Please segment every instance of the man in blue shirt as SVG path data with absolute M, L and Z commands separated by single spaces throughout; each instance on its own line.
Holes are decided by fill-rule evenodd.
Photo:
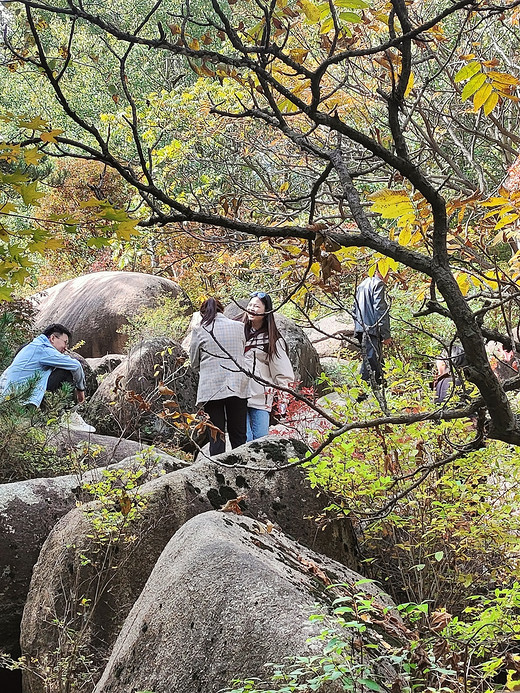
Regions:
M 65 353 L 69 345 L 71 334 L 67 328 L 57 323 L 48 326 L 43 333 L 21 349 L 16 355 L 12 363 L 0 376 L 0 398 L 4 398 L 29 380 L 33 381 L 34 385 L 24 403 L 39 407 L 46 391 L 56 391 L 63 382 L 71 382 L 74 387 L 76 399 L 79 404 L 85 401 L 85 378 L 83 368 L 78 360 Z M 75 413 L 70 418 L 74 421 L 81 418 Z M 81 430 L 95 430 L 83 422 L 84 426 L 89 427 Z

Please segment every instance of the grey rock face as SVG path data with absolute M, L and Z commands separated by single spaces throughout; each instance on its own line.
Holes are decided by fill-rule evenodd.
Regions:
M 329 604 L 337 594 L 326 590 L 327 583 L 342 582 L 352 586 L 361 576 L 335 562 L 318 555 L 274 530 L 268 534 L 263 524 L 227 513 L 210 512 L 189 520 L 169 542 L 156 564 L 141 594 L 126 620 L 95 693 L 127 693 L 131 691 L 149 690 L 155 693 L 216 693 L 236 676 L 265 677 L 265 662 L 281 662 L 285 656 L 307 654 L 318 651 L 307 643 L 308 637 L 319 632 L 323 626 L 309 622 L 309 615 L 317 610 L 316 603 Z M 381 595 L 382 602 L 388 605 L 388 598 Z
M 96 358 L 85 359 L 96 376 L 112 372 L 118 366 L 126 359 L 126 355 L 122 354 L 106 354 L 105 356 Z
M 40 295 L 33 297 L 38 303 L 35 319 L 36 329 L 43 329 L 48 325 L 55 322 L 62 323 L 72 331 L 74 341 L 84 340 L 85 344 L 77 352 L 86 357 L 100 357 L 110 353 L 120 353 L 125 351 L 127 336 L 117 331 L 127 323 L 127 318 L 132 316 L 144 308 L 155 306 L 159 298 L 165 295 L 176 297 L 182 295 L 182 290 L 178 285 L 164 278 L 141 273 L 123 272 L 100 272 L 86 275 L 61 283 L 47 290 Z
M 350 315 L 343 313 L 342 314 L 330 316 L 323 318 L 316 323 L 315 327 L 305 329 L 304 331 L 314 347 L 315 347 L 320 358 L 339 356 L 342 350 L 346 348 L 351 352 L 356 353 L 359 351 L 355 337 L 355 329 L 353 320 Z
M 42 478 L 0 485 L 0 551 L 2 570 L 0 577 L 0 649 L 16 656 L 19 652 L 20 622 L 29 587 L 33 569 L 45 539 L 56 523 L 80 501 L 88 500 L 88 495 L 82 492 L 81 484 L 101 477 L 103 469 L 99 468 L 80 476 L 76 474 L 52 478 Z M 181 463 L 163 454 L 156 454 L 150 462 L 148 475 L 143 475 L 142 484 L 150 479 L 154 473 L 175 469 Z M 137 467 L 138 459 L 132 456 L 107 468 L 112 469 L 122 465 L 129 469 Z
M 54 527 L 43 547 L 34 571 L 22 623 L 22 650 L 26 655 L 40 659 L 57 648 L 62 640 L 54 619 L 66 622 L 71 631 L 82 631 L 82 645 L 86 652 L 95 652 L 95 661 L 90 668 L 94 681 L 100 676 L 123 622 L 140 593 L 162 551 L 173 535 L 191 518 L 223 507 L 234 499 L 246 515 L 254 519 L 271 523 L 298 541 L 351 566 L 355 566 L 355 541 L 351 527 L 347 522 L 330 525 L 322 532 L 311 517 L 320 513 L 324 503 L 308 485 L 299 467 L 275 471 L 289 460 L 304 454 L 305 447 L 286 439 L 271 438 L 246 445 L 216 459 L 201 458 L 193 465 L 160 477 L 142 486 L 140 492 L 147 497 L 147 505 L 141 516 L 128 527 L 126 532 L 135 539 L 99 548 L 93 538 L 92 526 L 85 512 L 93 508 L 92 504 L 73 510 Z M 26 676 L 25 693 L 43 693 L 42 681 L 37 676 Z M 91 601 L 87 624 L 82 620 L 81 611 L 75 605 L 82 597 Z M 85 562 L 84 556 L 95 556 L 93 562 Z M 104 572 L 96 566 L 101 563 L 108 567 Z
M 162 409 L 162 401 L 173 398 L 178 404 L 182 412 L 194 412 L 196 407 L 197 375 L 187 363 L 187 355 L 177 343 L 165 338 L 157 338 L 135 346 L 124 361 L 104 378 L 97 390 L 85 408 L 88 421 L 92 423 L 101 434 L 151 440 L 161 436 L 165 439 L 174 441 L 179 444 L 185 443 L 185 435 L 173 426 L 169 426 L 156 416 Z M 176 394 L 167 397 L 161 396 L 158 387 L 161 381 Z M 133 392 L 137 397 L 128 396 L 127 392 Z M 143 399 L 147 405 L 142 404 L 138 397 Z

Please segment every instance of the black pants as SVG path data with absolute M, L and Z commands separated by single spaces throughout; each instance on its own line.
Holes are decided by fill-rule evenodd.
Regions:
M 48 381 L 46 391 L 54 392 L 58 390 L 64 382 L 69 382 L 72 386 L 73 382 L 72 371 L 60 368 L 54 368 L 51 372 Z
M 209 416 L 211 423 L 223 432 L 227 430 L 232 448 L 236 448 L 246 442 L 247 400 L 236 397 L 231 397 L 223 399 L 207 402 L 204 406 L 204 410 Z M 225 452 L 225 438 L 218 434 L 216 440 L 210 437 L 210 457 Z
M 362 379 L 369 383 L 380 385 L 382 378 L 382 348 L 380 335 L 357 332 L 356 336 L 361 346 L 362 357 L 361 374 Z

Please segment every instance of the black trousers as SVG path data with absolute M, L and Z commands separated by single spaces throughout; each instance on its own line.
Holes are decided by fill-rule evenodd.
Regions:
M 238 447 L 246 442 L 247 400 L 236 397 L 231 397 L 223 399 L 210 401 L 204 405 L 204 410 L 208 415 L 212 424 L 220 429 L 223 433 L 227 430 L 232 448 Z M 218 434 L 216 440 L 210 437 L 210 457 L 225 452 L 225 437 Z
M 362 379 L 369 383 L 380 385 L 382 378 L 382 370 L 383 366 L 382 359 L 382 348 L 380 335 L 357 332 L 356 336 L 361 346 L 362 357 L 361 374 Z
M 68 382 L 72 385 L 73 382 L 72 371 L 60 368 L 54 368 L 51 372 L 48 381 L 46 391 L 54 392 L 58 390 L 64 382 Z

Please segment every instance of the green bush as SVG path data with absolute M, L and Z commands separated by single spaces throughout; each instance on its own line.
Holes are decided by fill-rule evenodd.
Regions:
M 128 318 L 128 324 L 121 328 L 120 332 L 128 336 L 127 349 L 142 341 L 159 337 L 166 337 L 178 342 L 182 341 L 190 322 L 190 316 L 186 316 L 186 301 L 184 297 L 173 298 L 169 296 L 164 296 L 159 299 L 157 307 L 145 308 L 132 317 Z

